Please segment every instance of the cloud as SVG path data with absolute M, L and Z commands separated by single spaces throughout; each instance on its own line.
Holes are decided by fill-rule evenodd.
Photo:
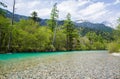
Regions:
M 79 10 L 78 14 L 80 14 L 80 16 L 82 16 L 84 20 L 85 19 L 85 20 L 88 20 L 92 22 L 101 22 L 104 21 L 104 19 L 107 19 L 107 18 L 105 18 L 106 16 L 105 15 L 109 13 L 109 10 L 106 9 L 107 6 L 104 2 L 97 2 L 97 3 L 92 3 L 92 4 L 89 4 L 89 6 L 87 6 L 87 7 L 82 9 L 82 10 Z M 79 16 L 78 16 L 79 17 Z M 104 18 L 103 18 L 104 17 Z
M 25 14 L 26 15 L 30 15 L 29 11 L 30 13 L 30 11 L 35 9 L 37 5 L 38 6 L 40 3 L 41 5 L 41 2 L 36 0 L 35 1 L 27 2 L 23 2 L 22 0 L 18 0 L 16 3 L 16 13 L 24 15 Z
M 108 11 L 102 11 L 98 13 L 93 14 L 95 15 L 91 15 L 87 18 L 90 19 L 91 19 L 95 21 L 96 20 L 101 21 L 99 20 L 103 19 L 104 14 L 108 13 L 106 12 Z
M 70 1 L 65 1 L 58 5 L 58 8 L 60 12 L 60 17 L 63 17 L 60 19 L 65 19 L 67 13 L 71 13 L 72 17 L 73 22 L 74 21 L 82 19 L 84 20 L 97 21 L 95 22 L 101 21 L 99 22 L 103 21 L 99 19 L 104 19 L 102 17 L 104 16 L 105 18 L 104 14 L 105 16 L 109 11 L 106 9 L 107 5 L 103 2 L 97 2 L 95 3 L 89 0 L 86 0 L 82 1 L 84 0 L 74 1 L 68 0 Z
M 115 13 L 112 13 L 109 18 L 110 19 L 105 20 L 111 23 L 113 28 L 117 28 L 116 27 L 118 24 L 117 20 L 118 20 L 119 17 L 120 19 L 120 13 L 116 13 L 116 15 L 113 14 Z
M 49 8 L 45 8 L 43 9 L 34 9 L 29 12 L 30 14 L 34 11 L 36 11 L 37 12 L 39 17 L 41 18 L 41 17 L 45 19 L 49 17 L 50 15 L 51 10 Z
M 120 4 L 120 0 L 116 0 L 114 3 L 116 6 L 116 4 Z
M 73 19 L 76 19 L 76 18 L 74 18 L 75 17 L 78 15 L 78 12 L 82 7 L 84 7 L 86 4 L 89 4 L 90 2 L 89 0 L 76 0 L 76 1 L 75 0 L 66 0 L 66 1 L 64 1 L 59 4 L 58 4 L 58 10 L 59 10 L 59 13 L 61 18 L 60 19 L 65 19 L 66 16 L 67 15 L 67 13 L 70 13 L 72 15 Z M 73 17 L 73 16 L 75 16 Z
M 41 18 L 44 18 L 49 19 L 50 17 L 50 13 L 53 6 L 53 4 L 57 2 L 59 4 L 57 5 L 59 12 L 59 20 L 67 19 L 66 18 L 67 13 L 70 13 L 73 21 L 80 20 L 80 19 L 87 20 L 93 22 L 100 22 L 98 23 L 105 21 L 112 23 L 114 26 L 115 28 L 116 24 L 116 19 L 120 16 L 119 11 L 120 13 L 119 5 L 116 5 L 120 3 L 120 0 L 115 0 L 115 2 L 112 2 L 108 0 L 107 2 L 103 0 L 16 0 L 16 8 L 15 13 L 18 14 L 23 15 L 30 16 L 30 14 L 34 11 L 35 11 L 39 14 L 37 15 Z M 8 6 L 8 10 L 12 11 L 12 5 L 13 0 L 2 0 L 2 2 L 5 2 Z
M 95 3 L 90 5 L 86 8 L 80 11 L 79 13 L 85 16 L 93 15 L 94 14 L 98 13 L 103 10 L 105 10 L 105 6 L 103 2 L 97 2 L 99 3 Z

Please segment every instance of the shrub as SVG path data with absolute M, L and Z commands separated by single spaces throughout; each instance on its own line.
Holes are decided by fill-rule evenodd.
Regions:
M 114 42 L 108 44 L 108 49 L 110 53 L 116 52 L 120 52 L 120 45 L 118 43 Z

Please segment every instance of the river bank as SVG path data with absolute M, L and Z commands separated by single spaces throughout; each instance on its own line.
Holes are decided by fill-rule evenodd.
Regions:
M 0 78 L 3 79 L 120 79 L 120 57 L 113 56 L 107 53 L 107 51 L 95 52 L 90 51 L 90 52 L 85 53 L 87 52 L 82 53 L 78 52 L 69 53 L 57 55 L 50 55 L 42 57 L 28 58 L 27 60 L 25 59 L 12 60 L 11 62 L 5 62 L 1 61 L 5 64 L 4 65 L 3 67 L 1 65 L 1 69 L 4 72 L 0 73 Z M 2 68 L 4 67 L 4 69 Z

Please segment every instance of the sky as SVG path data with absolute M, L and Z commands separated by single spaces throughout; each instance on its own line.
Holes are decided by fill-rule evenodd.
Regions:
M 105 23 L 105 24 L 114 28 L 117 26 L 117 20 L 120 16 L 120 0 L 16 0 L 15 13 L 18 14 L 23 15 L 30 16 L 33 11 L 36 11 L 37 12 L 39 17 L 45 19 L 49 19 L 50 17 L 51 10 L 54 4 L 57 3 L 57 7 L 59 11 L 59 18 L 57 19 L 61 20 L 66 19 L 66 15 L 69 13 L 70 13 L 72 18 L 71 17 L 72 21 L 80 22 L 83 21 L 89 21 L 95 23 Z M 13 0 L 0 0 L 9 6 L 6 9 L 10 11 L 12 11 Z

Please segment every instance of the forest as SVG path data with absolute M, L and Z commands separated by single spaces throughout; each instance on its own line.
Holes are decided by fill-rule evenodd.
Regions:
M 67 14 L 65 19 L 63 25 L 58 25 L 58 23 L 57 21 L 59 17 L 59 13 L 58 15 L 59 10 L 57 8 L 57 4 L 54 4 L 51 11 L 50 18 L 50 19 L 46 21 L 46 25 L 44 26 L 42 25 L 38 22 L 39 18 L 37 12 L 32 12 L 30 17 L 28 18 L 30 19 L 22 19 L 18 22 L 16 22 L 12 19 L 10 19 L 5 16 L 6 14 L 6 12 L 4 10 L 0 9 L 0 53 L 15 52 L 40 52 L 45 51 L 43 52 L 50 51 L 67 51 L 78 50 L 76 51 L 83 50 L 109 50 L 109 52 L 120 52 L 120 19 L 118 19 L 118 26 L 112 32 L 112 33 L 107 32 L 108 36 L 107 35 L 102 33 L 98 33 L 94 31 L 90 31 L 86 29 L 87 31 L 88 32 L 83 35 L 83 32 L 85 32 L 81 30 L 77 28 L 76 28 L 71 18 L 72 17 L 70 13 Z M 5 7 L 7 6 L 4 3 L 0 2 L 0 6 Z

